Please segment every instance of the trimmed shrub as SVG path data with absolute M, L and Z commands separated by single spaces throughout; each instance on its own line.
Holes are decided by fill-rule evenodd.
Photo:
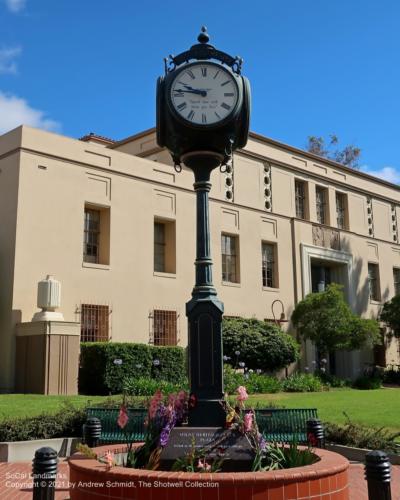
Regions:
M 188 391 L 188 383 L 187 379 L 184 384 L 175 384 L 164 380 L 160 380 L 152 378 L 145 378 L 143 377 L 139 378 L 129 377 L 124 380 L 124 385 L 123 389 L 126 394 L 130 396 L 153 396 L 155 392 L 159 389 L 165 394 L 175 393 L 183 389 Z
M 324 390 L 325 387 L 319 378 L 313 375 L 309 374 L 295 374 L 282 381 L 283 389 L 286 392 L 318 392 Z
M 352 383 L 351 379 L 345 378 L 341 378 L 331 374 L 325 372 L 325 373 L 321 371 L 317 371 L 316 374 L 321 380 L 323 384 L 333 388 L 340 388 L 349 387 L 353 384 Z
M 37 439 L 47 439 L 61 437 L 82 437 L 82 426 L 86 419 L 85 408 L 78 409 L 66 403 L 63 409 L 54 414 L 42 414 L 34 417 L 0 420 L 0 442 L 4 442 L 23 441 Z
M 173 346 L 157 347 L 144 344 L 108 342 L 98 343 L 81 343 L 81 349 L 79 379 L 79 392 L 83 394 L 96 395 L 115 394 L 123 392 L 124 380 L 127 378 L 155 378 L 177 383 L 186 376 L 185 352 L 183 348 Z M 153 363 L 154 358 L 161 362 L 157 368 Z M 115 364 L 114 360 L 121 360 L 123 364 Z
M 230 357 L 230 365 L 235 365 L 237 360 L 245 363 L 247 368 L 256 369 L 262 369 L 266 371 L 273 372 L 286 366 L 299 359 L 299 345 L 290 335 L 284 332 L 276 325 L 255 319 L 233 318 L 224 318 L 222 323 L 223 343 L 223 349 L 224 355 Z M 237 351 L 241 352 L 239 356 L 234 353 Z
M 152 357 L 152 361 L 157 360 L 161 363 L 157 366 L 152 362 L 151 377 L 160 380 L 160 379 L 177 384 L 184 383 L 187 377 L 186 360 L 187 350 L 181 347 L 169 346 L 152 346 L 150 349 Z

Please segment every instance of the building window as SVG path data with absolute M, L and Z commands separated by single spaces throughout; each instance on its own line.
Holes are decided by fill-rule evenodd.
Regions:
M 81 307 L 81 342 L 104 342 L 109 340 L 109 306 L 104 305 L 82 304 Z
M 394 287 L 395 295 L 399 295 L 400 293 L 400 268 L 393 268 L 393 273 Z
M 176 245 L 175 240 L 175 222 L 173 221 L 160 220 L 156 219 L 154 222 L 154 271 L 162 273 L 176 273 L 176 253 L 175 249 Z
M 177 320 L 178 318 L 177 311 L 171 310 L 154 309 L 150 315 L 152 323 L 150 343 L 160 346 L 172 346 L 177 345 L 178 341 L 177 330 Z
M 347 196 L 343 193 L 336 192 L 336 211 L 337 227 L 341 229 L 347 229 Z
M 299 180 L 295 180 L 295 199 L 296 213 L 296 217 L 302 219 L 307 219 L 306 212 L 307 201 L 306 198 L 306 183 Z
M 262 277 L 263 287 L 273 288 L 277 288 L 276 263 L 276 257 L 275 259 L 276 251 L 276 247 L 274 244 L 266 243 L 262 243 Z
M 368 263 L 368 273 L 369 289 L 370 299 L 376 301 L 380 301 L 380 297 L 379 274 L 379 269 L 378 264 L 370 263 Z
M 232 235 L 222 234 L 221 247 L 222 245 L 222 281 L 228 282 L 239 283 L 239 269 L 238 246 L 238 237 Z
M 89 205 L 91 206 L 85 206 L 84 215 L 84 233 L 83 237 L 84 241 L 83 250 L 83 261 L 88 263 L 103 264 L 109 264 L 109 256 L 110 240 L 109 236 L 110 232 L 110 209 L 106 207 L 97 207 Z
M 318 223 L 322 224 L 326 224 L 327 222 L 327 216 L 326 218 L 327 212 L 327 191 L 326 189 L 319 186 L 316 186 L 316 209 L 317 219 Z

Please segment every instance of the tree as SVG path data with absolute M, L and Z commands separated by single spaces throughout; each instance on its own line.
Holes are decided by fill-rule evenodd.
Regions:
M 385 302 L 382 311 L 380 315 L 380 320 L 386 323 L 391 330 L 393 334 L 396 338 L 400 338 L 400 295 L 396 295 L 389 301 Z
M 359 168 L 358 162 L 361 155 L 361 149 L 351 144 L 346 146 L 342 149 L 335 148 L 339 142 L 338 137 L 334 134 L 329 135 L 329 142 L 327 145 L 323 137 L 313 136 L 308 136 L 308 141 L 306 147 L 307 151 L 322 157 L 327 158 L 352 168 Z
M 282 368 L 299 359 L 300 351 L 298 343 L 288 334 L 284 332 L 277 325 L 255 319 L 233 318 L 224 318 L 222 325 L 223 345 L 224 358 L 227 357 L 226 361 L 235 366 L 237 361 L 244 362 L 247 368 L 256 369 L 260 369 L 268 371 L 275 371 Z
M 352 312 L 344 297 L 341 286 L 336 284 L 330 284 L 324 292 L 311 293 L 298 303 L 293 312 L 291 319 L 299 334 L 305 339 L 309 339 L 314 342 L 319 352 L 324 355 L 339 350 L 349 351 L 373 346 L 381 343 L 379 331 L 379 323 L 375 320 L 361 318 Z

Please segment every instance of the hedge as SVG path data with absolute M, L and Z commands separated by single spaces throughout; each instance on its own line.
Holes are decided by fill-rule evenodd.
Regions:
M 145 344 L 106 342 L 98 343 L 82 343 L 81 348 L 79 378 L 79 392 L 83 394 L 94 395 L 117 394 L 123 391 L 124 379 L 129 378 L 150 377 L 178 384 L 186 374 L 186 352 L 184 348 L 173 346 L 152 346 Z M 156 359 L 160 361 L 158 367 L 152 362 Z M 114 360 L 121 360 L 123 364 L 116 364 Z

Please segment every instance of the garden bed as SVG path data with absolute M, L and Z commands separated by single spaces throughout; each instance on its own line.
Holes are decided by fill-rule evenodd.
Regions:
M 275 498 L 283 498 L 287 500 L 303 499 L 324 500 L 349 500 L 348 483 L 348 460 L 338 454 L 325 450 L 315 449 L 314 453 L 321 459 L 314 464 L 302 467 L 265 472 L 215 473 L 199 473 L 156 471 L 126 468 L 119 466 L 110 468 L 96 460 L 88 458 L 80 454 L 75 454 L 69 459 L 71 488 L 70 493 L 70 500 L 82 500 L 100 498 L 139 498 L 143 500 L 167 499 L 192 500 L 202 497 L 210 500 L 239 498 L 245 500 L 252 500 L 273 492 Z M 97 448 L 93 450 L 98 456 L 110 451 L 117 453 L 122 451 L 120 446 L 111 445 Z

